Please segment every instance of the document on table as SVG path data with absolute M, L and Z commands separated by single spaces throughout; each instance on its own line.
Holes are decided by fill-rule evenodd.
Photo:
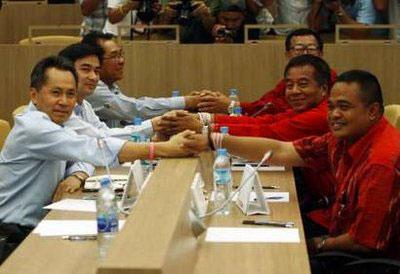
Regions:
M 95 220 L 42 220 L 34 230 L 33 233 L 38 234 L 41 236 L 62 236 L 83 235 L 97 235 L 97 224 Z M 119 230 L 121 230 L 125 223 L 125 220 L 119 220 Z
M 92 200 L 72 199 L 64 199 L 60 201 L 46 206 L 43 208 L 46 209 L 59 210 L 72 211 L 95 212 L 96 212 L 96 201 Z
M 264 192 L 264 196 L 268 203 L 285 203 L 289 202 L 289 192 Z M 254 191 L 253 190 L 250 194 L 250 200 L 253 201 L 256 199 L 256 196 Z M 214 199 L 214 191 L 211 195 L 210 200 L 213 201 Z M 237 199 L 237 195 L 233 197 L 233 201 L 234 203 Z
M 232 227 L 209 227 L 207 230 L 205 241 L 208 242 L 235 243 L 300 243 L 299 232 L 297 228 L 254 228 Z

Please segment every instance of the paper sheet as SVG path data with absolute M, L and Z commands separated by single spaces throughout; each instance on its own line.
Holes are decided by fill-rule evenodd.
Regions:
M 269 166 L 263 165 L 259 167 L 257 171 L 285 171 L 285 167 L 283 166 Z M 232 164 L 231 170 L 234 171 L 243 171 L 244 169 L 244 165 L 242 164 L 236 164 L 238 165 Z M 258 166 L 256 165 L 252 166 L 254 167 Z
M 255 228 L 233 227 L 208 227 L 205 241 L 210 242 L 219 242 L 256 243 L 299 243 L 300 241 L 299 232 L 297 228 Z
M 45 205 L 44 209 L 62 210 L 69 211 L 75 211 L 92 212 L 96 212 L 96 201 L 94 200 L 71 199 L 64 199 L 60 201 L 46 206 Z
M 289 202 L 289 192 L 264 192 L 264 196 L 266 199 L 268 203 L 278 203 Z M 255 193 L 253 190 L 250 194 L 250 200 L 254 200 L 256 197 Z M 213 191 L 210 198 L 210 201 L 213 201 L 215 195 Z M 237 200 L 237 196 L 234 196 L 232 201 L 234 202 Z
M 95 220 L 42 220 L 34 230 L 33 233 L 38 234 L 41 236 L 61 236 L 82 235 L 93 235 L 97 234 L 97 225 Z M 119 220 L 119 229 L 121 230 L 125 223 L 125 220 Z

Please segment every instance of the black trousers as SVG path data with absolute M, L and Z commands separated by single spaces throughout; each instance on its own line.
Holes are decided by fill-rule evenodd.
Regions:
M 19 245 L 29 234 L 35 227 L 23 226 L 18 224 L 4 223 L 0 223 L 0 264 L 2 264 L 5 260 Z

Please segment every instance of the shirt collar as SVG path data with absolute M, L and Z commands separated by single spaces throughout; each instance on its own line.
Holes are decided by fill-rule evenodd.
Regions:
M 368 132 L 354 143 L 349 145 L 348 141 L 344 140 L 340 141 L 339 144 L 344 150 L 347 150 L 348 155 L 353 159 L 354 159 L 361 155 L 365 150 L 374 140 L 378 134 L 380 134 L 387 125 L 387 120 L 382 116 L 378 122 L 370 128 Z

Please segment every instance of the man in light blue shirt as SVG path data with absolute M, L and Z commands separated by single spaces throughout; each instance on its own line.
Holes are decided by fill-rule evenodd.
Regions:
M 31 102 L 28 110 L 15 118 L 15 124 L 6 140 L 0 156 L 0 236 L 7 236 L 7 254 L 21 242 L 45 215 L 44 206 L 51 202 L 53 195 L 59 184 L 66 184 L 72 191 L 80 188 L 80 180 L 76 173 L 80 171 L 81 162 L 87 162 L 96 166 L 115 166 L 122 162 L 148 158 L 149 156 L 162 157 L 177 157 L 189 155 L 181 146 L 183 135 L 174 137 L 167 142 L 153 143 L 135 143 L 112 137 L 103 137 L 102 132 L 93 127 L 91 131 L 92 135 L 80 135 L 67 125 L 76 103 L 77 94 L 76 89 L 78 77 L 74 68 L 70 62 L 64 58 L 52 56 L 44 59 L 38 63 L 32 71 L 30 92 Z
M 136 116 L 145 119 L 161 115 L 170 110 L 179 109 L 196 109 L 200 98 L 197 96 L 193 96 L 162 98 L 152 98 L 148 97 L 136 98 L 129 97 L 123 94 L 123 93 L 116 83 L 123 78 L 124 62 L 125 64 L 123 49 L 115 40 L 113 35 L 96 32 L 91 32 L 83 38 L 82 42 L 94 46 L 98 45 L 105 51 L 101 61 L 100 80 L 93 94 L 87 97 L 88 102 L 91 104 L 97 115 L 111 127 L 120 127 L 122 122 L 132 121 Z
M 157 123 L 160 118 L 155 118 L 144 121 L 141 126 L 127 126 L 123 128 L 110 128 L 103 122 L 99 118 L 95 113 L 91 105 L 91 104 L 84 99 L 92 94 L 99 80 L 100 62 L 103 52 L 102 48 L 81 43 L 77 43 L 69 46 L 61 51 L 59 55 L 68 59 L 73 63 L 78 75 L 77 103 L 74 109 L 74 114 L 79 118 L 103 132 L 105 136 L 110 136 L 125 139 L 129 139 L 133 133 L 138 133 L 150 138 L 154 132 L 153 127 L 157 130 Z M 81 123 L 75 119 L 69 119 L 69 126 L 75 126 L 82 129 L 82 127 L 87 123 Z M 72 125 L 72 121 L 76 122 L 76 124 Z

